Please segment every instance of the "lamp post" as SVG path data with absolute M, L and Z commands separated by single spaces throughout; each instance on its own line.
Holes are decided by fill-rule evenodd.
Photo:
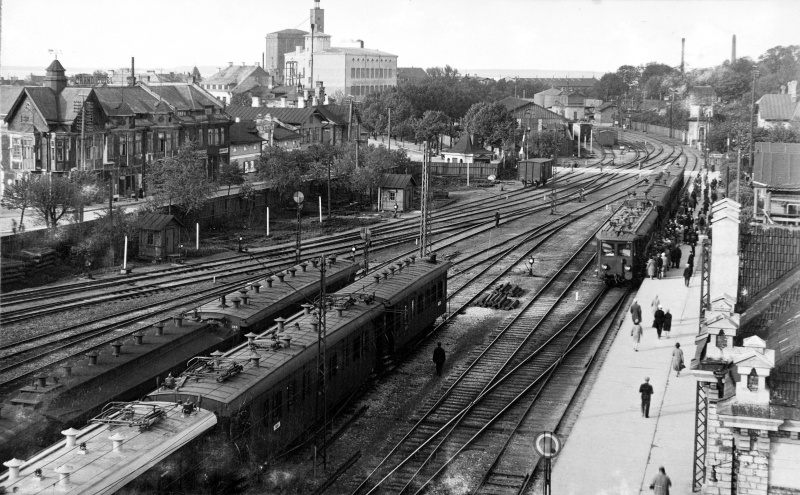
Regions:
M 753 139 L 754 118 L 755 114 L 755 87 L 757 78 L 759 74 L 756 64 L 753 67 L 753 79 L 751 93 L 751 105 L 750 128 L 750 134 L 749 145 L 750 147 L 748 164 L 749 164 L 751 170 L 753 169 L 754 153 L 753 144 L 754 146 Z M 736 181 L 740 180 L 738 176 Z
M 297 222 L 296 245 L 296 262 L 298 265 L 301 261 L 301 213 L 303 206 L 304 196 L 302 192 L 299 191 L 294 193 L 293 199 L 297 205 Z
M 532 276 L 533 276 L 533 267 L 535 262 L 535 258 L 532 256 L 531 255 L 528 261 L 529 269 L 529 275 Z

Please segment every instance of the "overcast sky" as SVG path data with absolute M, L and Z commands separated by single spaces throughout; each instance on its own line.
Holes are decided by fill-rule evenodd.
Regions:
M 731 35 L 737 34 L 737 55 L 755 57 L 776 45 L 800 44 L 797 25 L 800 3 L 794 0 L 682 0 L 320 0 L 325 13 L 325 31 L 333 36 L 334 46 L 355 46 L 355 39 L 364 39 L 365 46 L 399 55 L 398 65 L 423 67 L 450 64 L 463 72 L 476 69 L 499 69 L 506 76 L 525 69 L 608 72 L 624 64 L 636 65 L 654 61 L 679 66 L 682 36 L 686 38 L 686 63 L 689 68 L 716 65 L 731 57 Z M 135 55 L 137 68 L 213 67 L 261 61 L 265 34 L 286 28 L 308 29 L 312 0 L 2 0 L 2 34 L 1 73 L 8 74 L 9 66 L 46 67 L 53 58 L 48 49 L 60 49 L 59 58 L 70 74 L 85 68 L 116 68 L 130 65 L 130 57 Z

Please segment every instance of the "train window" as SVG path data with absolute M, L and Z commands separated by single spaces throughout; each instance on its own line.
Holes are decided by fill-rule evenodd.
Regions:
M 293 412 L 294 410 L 296 399 L 296 383 L 293 379 L 287 386 L 287 412 Z
M 348 351 L 349 344 L 347 340 L 343 340 L 342 343 L 343 349 L 342 354 L 343 356 L 342 363 L 343 369 L 346 365 L 347 366 L 349 354 Z
M 606 242 L 602 242 L 601 245 L 602 252 L 602 256 L 610 257 L 615 256 L 614 244 Z
M 437 299 L 442 300 L 440 299 L 444 299 L 444 283 L 443 281 L 439 281 L 438 286 Z
M 418 297 L 417 302 L 417 314 L 421 314 L 423 312 L 424 304 L 424 296 L 421 292 Z
M 338 356 L 336 352 L 333 352 L 329 359 L 329 378 L 332 378 L 338 375 Z
M 283 402 L 283 397 L 282 390 L 278 390 L 273 396 L 272 413 L 272 421 L 276 422 L 280 420 L 282 416 Z
M 410 313 L 411 315 L 415 314 L 415 301 L 412 297 L 411 302 L 411 309 Z
M 361 336 L 357 334 L 354 338 L 352 348 L 352 361 L 355 363 L 360 359 L 361 355 Z
M 617 253 L 619 256 L 626 257 L 630 257 L 631 255 L 631 243 L 630 243 L 624 242 L 626 243 L 618 243 L 617 246 Z

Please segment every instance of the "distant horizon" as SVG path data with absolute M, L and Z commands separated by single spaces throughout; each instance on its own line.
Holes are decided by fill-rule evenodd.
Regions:
M 599 80 L 605 72 L 601 72 L 585 70 L 520 69 L 500 69 L 469 68 L 458 71 L 463 75 L 492 78 L 493 79 L 520 77 L 521 78 L 547 78 L 554 77 L 561 78 L 565 77 L 580 78 L 595 77 Z M 36 75 L 45 75 L 46 67 L 24 66 L 12 66 L 0 67 L 0 76 L 5 78 L 16 77 L 22 79 L 31 74 Z M 167 74 L 171 72 L 180 73 L 191 72 L 195 66 L 180 66 L 168 68 L 160 68 L 142 67 L 137 69 L 137 73 L 144 73 L 151 70 Z M 91 73 L 97 70 L 109 71 L 122 69 L 127 67 L 104 68 L 100 67 L 71 67 L 65 65 L 67 76 L 82 73 Z M 217 66 L 208 66 L 198 65 L 202 77 L 207 77 L 217 72 Z M 401 68 L 416 67 L 412 65 L 405 66 L 401 64 Z

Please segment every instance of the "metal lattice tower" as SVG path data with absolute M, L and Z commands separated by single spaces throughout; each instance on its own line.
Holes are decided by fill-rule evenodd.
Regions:
M 428 144 L 426 140 L 423 147 L 422 176 L 421 207 L 420 236 L 420 257 L 426 256 L 430 251 L 429 247 L 430 241 L 430 226 L 429 222 L 430 216 L 430 193 L 428 157 Z
M 692 477 L 693 481 L 692 491 L 697 492 L 701 490 L 702 486 L 705 482 L 706 470 L 707 434 L 708 404 L 707 392 L 703 383 L 697 381 L 696 395 L 695 432 L 694 452 L 693 475 Z
M 326 299 L 325 284 L 326 260 L 324 255 L 320 259 L 320 290 L 318 312 L 318 328 L 317 379 L 316 410 L 317 410 L 316 418 L 322 417 L 323 421 L 322 436 L 322 451 L 323 465 L 326 466 L 327 421 L 327 410 L 328 406 L 327 399 L 326 366 Z

